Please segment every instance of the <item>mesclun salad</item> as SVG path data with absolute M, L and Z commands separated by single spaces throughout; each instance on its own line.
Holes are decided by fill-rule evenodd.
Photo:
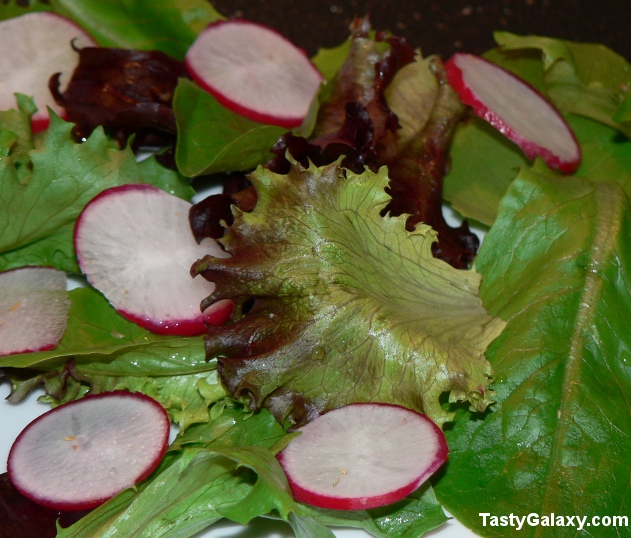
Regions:
M 631 73 L 628 61 L 603 46 L 496 33 L 497 47 L 482 57 L 424 58 L 403 39 L 356 20 L 347 41 L 308 60 L 273 31 L 244 21 L 228 22 L 205 1 L 161 2 L 160 6 L 57 0 L 0 11 L 18 43 L 21 14 L 45 11 L 32 35 L 81 36 L 69 49 L 72 73 L 43 72 L 42 91 L 28 88 L 0 96 L 0 285 L 0 368 L 11 384 L 10 402 L 18 403 L 38 388 L 54 410 L 26 429 L 15 442 L 0 492 L 21 519 L 11 536 L 191 536 L 223 519 L 245 524 L 260 516 L 287 521 L 297 536 L 332 536 L 331 527 L 352 527 L 379 537 L 418 537 L 446 522 L 445 509 L 481 536 L 504 536 L 512 531 L 498 516 L 539 514 L 540 525 L 523 525 L 526 536 L 627 535 L 630 512 L 631 419 L 629 193 L 631 182 Z M 133 408 L 142 424 L 160 426 L 141 435 L 148 449 L 124 448 L 138 466 L 112 466 L 130 480 L 120 493 L 90 476 L 94 457 L 56 459 L 64 472 L 38 475 L 36 467 L 57 456 L 56 440 L 33 461 L 36 446 L 70 416 L 90 440 L 111 431 L 127 442 L 140 437 L 140 425 L 122 433 Z M 322 462 L 346 438 L 353 459 L 394 460 L 388 480 L 357 482 L 351 461 L 334 460 L 337 474 L 322 489 L 304 461 Z M 486 230 L 483 245 L 465 222 L 451 227 L 442 215 L 443 202 Z M 610 526 L 579 530 L 572 516 L 608 518 Z M 166 447 L 164 410 L 180 432 Z M 255 50 L 273 59 L 262 71 L 248 56 Z M 24 66 L 18 62 L 2 76 L 5 90 Z M 81 436 L 65 432 L 62 441 L 79 453 Z M 193 196 L 210 183 L 223 191 L 202 199 Z M 84 279 L 83 285 L 66 292 L 66 278 Z M 405 455 L 421 445 L 427 461 Z M 26 79 L 43 67 L 26 63 Z M 53 99 L 50 115 L 38 100 Z M 242 49 L 238 45 L 252 37 L 257 45 Z M 222 59 L 207 69 L 204 56 Z

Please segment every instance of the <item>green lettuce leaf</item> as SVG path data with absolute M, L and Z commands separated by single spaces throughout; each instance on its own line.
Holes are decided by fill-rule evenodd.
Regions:
M 183 59 L 187 50 L 199 33 L 207 24 L 223 18 L 212 6 L 210 2 L 203 0 L 162 0 L 155 2 L 147 0 L 52 0 L 51 3 L 56 11 L 74 20 L 94 37 L 99 44 L 106 47 L 148 50 L 159 50 L 179 59 Z
M 430 484 L 426 482 L 421 487 L 404 499 L 396 503 L 370 510 L 344 511 L 327 510 L 303 505 L 305 511 L 318 521 L 330 527 L 348 527 L 362 529 L 371 535 L 380 538 L 417 538 L 442 525 L 448 519 L 437 500 Z
M 627 60 L 603 45 L 587 43 L 577 43 L 545 37 L 533 36 L 519 36 L 506 32 L 496 32 L 495 38 L 504 54 L 495 58 L 502 65 L 511 71 L 513 53 L 536 50 L 540 51 L 543 70 L 543 81 L 545 92 L 559 109 L 566 113 L 582 115 L 596 120 L 619 130 L 627 136 L 631 136 L 631 124 L 620 110 L 630 91 L 629 86 L 631 79 L 631 66 Z M 620 117 L 622 121 L 617 121 L 615 117 Z
M 457 131 L 452 147 L 452 169 L 445 181 L 445 196 L 459 213 L 489 226 L 494 222 L 500 201 L 520 167 L 529 165 L 518 148 L 493 128 L 477 118 Z M 568 121 L 580 142 L 582 151 L 582 161 L 575 175 L 597 181 L 614 181 L 620 184 L 627 194 L 631 196 L 631 141 L 612 127 L 584 117 L 568 116 Z
M 397 116 L 400 127 L 396 132 L 396 139 L 398 147 L 404 147 L 412 142 L 414 138 L 419 137 L 422 130 L 429 118 L 438 95 L 438 80 L 431 67 L 434 57 L 422 58 L 418 57 L 415 61 L 404 66 L 397 72 L 392 81 L 385 90 L 384 94 L 389 107 Z
M 101 294 L 91 288 L 78 288 L 69 292 L 71 303 L 67 329 L 59 345 L 54 350 L 0 357 L 0 368 L 4 368 L 14 384 L 10 400 L 17 403 L 42 383 L 46 395 L 42 399 L 54 405 L 73 400 L 87 392 L 96 393 L 115 390 L 141 391 L 159 400 L 168 411 L 172 420 L 183 429 L 194 423 L 208 421 L 208 405 L 228 394 L 217 377 L 215 361 L 207 361 L 203 337 L 184 337 L 156 335 L 121 317 Z
M 232 297 L 239 306 L 254 300 L 252 308 L 236 322 L 212 331 L 206 340 L 210 356 L 218 356 L 223 380 L 234 395 L 251 397 L 251 405 L 269 407 L 280 421 L 302 422 L 323 411 L 356 401 L 386 401 L 424 411 L 440 424 L 451 417 L 439 403 L 443 393 L 449 392 L 451 400 L 466 400 L 474 409 L 483 410 L 492 399 L 487 389 L 491 372 L 483 355 L 488 344 L 501 332 L 503 322 L 486 314 L 478 297 L 479 275 L 472 270 L 456 270 L 430 253 L 437 234 L 423 223 L 413 232 L 405 231 L 405 216 L 383 218 L 381 212 L 389 200 L 384 190 L 388 180 L 385 167 L 377 173 L 354 174 L 335 164 L 304 169 L 297 163 L 286 177 L 260 168 L 249 177 L 257 190 L 258 202 L 251 214 L 235 210 L 235 222 L 221 241 L 233 256 L 224 260 L 207 257 L 196 265 L 196 270 L 216 282 L 218 291 L 207 300 Z
M 272 514 L 287 520 L 291 512 L 301 512 L 301 508 L 292 499 L 285 476 L 271 449 L 286 433 L 266 410 L 253 415 L 233 406 L 221 406 L 211 421 L 204 425 L 189 429 L 187 433 L 179 436 L 155 474 L 137 487 L 136 491 L 128 490 L 98 508 L 69 528 L 60 531 L 58 538 L 122 536 L 180 537 L 191 536 L 225 517 L 244 524 L 254 517 Z
M 628 91 L 631 68 L 626 60 L 601 45 L 580 44 L 547 38 L 515 36 L 507 33 L 497 33 L 496 38 L 502 47 L 488 52 L 487 58 L 521 77 L 540 90 L 564 113 L 581 146 L 583 157 L 576 175 L 589 179 L 619 182 L 630 196 L 631 158 L 630 123 L 624 119 L 625 103 L 629 101 Z M 452 165 L 444 184 L 444 198 L 461 214 L 487 225 L 493 224 L 500 200 L 520 168 L 530 164 L 519 148 L 481 119 L 473 117 L 457 129 L 451 148 Z
M 135 372 L 141 375 L 176 375 L 193 371 L 205 371 L 209 368 L 205 356 L 203 338 L 157 335 L 123 318 L 107 301 L 101 294 L 92 288 L 77 288 L 69 292 L 71 303 L 68 326 L 63 338 L 54 350 L 44 351 L 0 357 L 0 367 L 9 367 L 54 370 L 71 359 L 77 364 L 88 363 L 96 358 L 102 360 L 107 357 L 111 364 L 117 360 L 127 364 L 127 374 Z M 117 365 L 111 369 L 104 365 L 97 372 L 107 374 L 113 369 L 120 372 Z
M 446 434 L 450 449 L 449 465 L 435 487 L 440 502 L 460 520 L 484 536 L 506 536 L 506 528 L 484 526 L 479 513 L 498 515 L 518 514 L 602 516 L 627 515 L 631 512 L 631 444 L 628 437 L 631 430 L 631 354 L 631 253 L 628 248 L 631 220 L 629 199 L 616 182 L 594 182 L 576 177 L 556 177 L 540 165 L 536 170 L 522 170 L 502 201 L 496 222 L 487 235 L 476 264 L 483 277 L 481 296 L 490 313 L 508 321 L 502 335 L 489 348 L 487 356 L 495 371 L 496 404 L 484 415 L 474 416 L 462 412 Z M 620 536 L 621 528 L 599 527 L 597 536 Z M 546 529 L 526 526 L 520 536 L 543 536 Z M 554 536 L 578 536 L 575 527 L 554 529 Z
M 252 121 L 225 108 L 211 95 L 189 80 L 180 80 L 174 96 L 173 106 L 178 127 L 178 139 L 176 149 L 176 161 L 179 169 L 185 175 L 191 177 L 220 172 L 249 171 L 266 162 L 273 156 L 270 150 L 277 140 L 287 129 Z
M 30 116 L 35 110 L 31 100 L 18 95 L 18 110 L 3 112 L 0 119 L 0 207 L 7 208 L 0 213 L 0 271 L 26 265 L 51 265 L 62 270 L 78 273 L 72 240 L 72 235 L 75 221 L 85 205 L 96 195 L 107 188 L 128 183 L 150 183 L 182 198 L 191 198 L 194 192 L 188 180 L 178 173 L 161 166 L 153 156 L 139 164 L 130 148 L 121 150 L 98 129 L 83 143 L 76 143 L 71 133 L 73 125 L 53 114 L 50 127 L 40 140 L 35 141 L 30 130 Z
M 2 3 L 2 9 L 0 9 L 0 21 L 16 17 L 30 12 L 41 11 L 50 11 L 51 7 L 49 3 L 44 0 L 29 0 L 27 3 L 22 0 L 7 0 Z
M 457 131 L 452 144 L 452 167 L 445 181 L 444 194 L 454 208 L 463 215 L 490 226 L 494 222 L 500 201 L 520 168 L 528 166 L 528 162 L 516 146 L 483 120 L 476 118 L 461 126 Z M 597 181 L 614 181 L 619 183 L 631 197 L 631 141 L 612 127 L 588 118 L 572 115 L 567 119 L 581 145 L 582 155 L 581 163 L 574 175 Z

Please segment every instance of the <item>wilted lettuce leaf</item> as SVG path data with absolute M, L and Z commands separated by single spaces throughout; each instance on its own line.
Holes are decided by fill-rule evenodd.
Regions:
M 179 79 L 189 77 L 184 63 L 158 51 L 147 51 L 101 47 L 83 47 L 78 52 L 79 62 L 63 91 L 59 88 L 60 74 L 54 75 L 49 82 L 49 88 L 58 105 L 63 107 L 69 120 L 75 124 L 75 133 L 79 139 L 87 138 L 97 126 L 102 126 L 106 132 L 124 146 L 133 133 L 133 147 L 161 147 L 174 144 L 176 129 L 175 117 L 172 107 L 173 95 Z
M 99 45 L 107 47 L 148 50 L 159 50 L 179 59 L 183 59 L 188 48 L 203 28 L 211 22 L 223 18 L 212 6 L 210 2 L 203 0 L 161 0 L 157 2 L 150 0 L 50 0 L 56 11 L 74 20 L 96 39 Z
M 98 129 L 84 143 L 77 143 L 72 136 L 72 124 L 52 114 L 50 126 L 40 141 L 35 142 L 29 130 L 25 132 L 25 125 L 34 109 L 31 102 L 22 98 L 18 100 L 19 111 L 5 112 L 0 118 L 0 204 L 3 209 L 0 213 L 0 271 L 23 265 L 52 265 L 63 270 L 78 271 L 72 244 L 72 228 L 83 207 L 96 195 L 107 188 L 127 183 L 150 183 L 181 197 L 190 198 L 194 192 L 188 181 L 176 172 L 157 165 L 153 157 L 142 163 L 137 163 L 133 152 L 128 149 L 121 150 Z
M 489 312 L 508 321 L 502 335 L 490 346 L 487 355 L 495 373 L 496 404 L 486 414 L 474 417 L 460 413 L 453 429 L 446 432 L 450 450 L 448 470 L 435 486 L 439 501 L 460 520 L 484 536 L 506 536 L 506 528 L 482 526 L 481 512 L 495 515 L 518 514 L 602 516 L 626 515 L 631 512 L 631 442 L 631 409 L 628 398 L 631 393 L 631 293 L 631 252 L 627 246 L 631 230 L 631 216 L 628 198 L 616 182 L 592 182 L 581 178 L 553 176 L 543 165 L 536 170 L 522 170 L 502 201 L 496 222 L 486 236 L 476 264 L 483 277 L 481 295 Z M 621 528 L 599 527 L 596 536 L 620 536 Z M 557 527 L 553 536 L 578 536 L 576 528 Z M 520 536 L 542 536 L 542 528 L 526 526 Z
M 257 205 L 250 214 L 235 209 L 235 221 L 221 241 L 233 257 L 222 260 L 205 257 L 194 269 L 218 284 L 208 302 L 231 296 L 238 306 L 234 323 L 210 331 L 207 341 L 209 356 L 217 356 L 223 381 L 236 397 L 250 396 L 252 407 L 268 406 L 279 420 L 302 423 L 328 409 L 359 401 L 386 401 L 422 410 L 440 424 L 451 417 L 440 404 L 441 395 L 448 391 L 452 400 L 466 400 L 475 410 L 484 410 L 491 400 L 487 387 L 491 373 L 483 354 L 487 346 L 499 333 L 504 323 L 487 315 L 478 298 L 479 275 L 472 270 L 457 270 L 432 256 L 431 247 L 437 234 L 421 223 L 413 233 L 405 230 L 405 217 L 382 217 L 380 213 L 389 201 L 384 189 L 388 181 L 385 167 L 376 173 L 353 174 L 336 164 L 305 169 L 295 163 L 288 175 L 277 175 L 261 167 L 250 176 L 258 195 Z

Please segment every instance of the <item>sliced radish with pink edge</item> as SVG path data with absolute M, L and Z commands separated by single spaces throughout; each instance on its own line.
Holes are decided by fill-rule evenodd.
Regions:
M 474 112 L 519 146 L 529 160 L 540 156 L 550 167 L 565 173 L 573 173 L 578 167 L 581 160 L 581 151 L 580 146 L 572 130 L 559 111 L 537 90 L 525 81 L 499 66 L 478 56 L 465 53 L 455 53 L 445 64 L 447 78 L 464 104 L 471 106 Z
M 381 403 L 357 403 L 327 412 L 298 430 L 302 433 L 292 440 L 278 455 L 278 459 L 286 474 L 296 501 L 328 509 L 345 510 L 368 509 L 393 503 L 413 492 L 446 461 L 448 451 L 446 442 L 441 429 L 426 416 L 401 406 Z
M 220 258 L 229 256 L 213 239 L 207 239 L 198 244 L 193 236 L 188 217 L 192 204 L 150 185 L 136 184 L 115 187 L 105 190 L 88 203 L 77 220 L 74 239 L 78 262 L 89 283 L 101 292 L 121 315 L 155 333 L 190 336 L 203 334 L 206 330 L 205 323 L 223 324 L 231 314 L 233 303 L 229 300 L 220 301 L 201 311 L 199 303 L 214 291 L 215 285 L 201 277 L 191 278 L 190 267 L 196 261 L 209 253 Z
M 49 350 L 57 346 L 66 329 L 70 302 L 66 289 L 67 281 L 65 272 L 48 267 L 23 267 L 0 273 L 0 356 L 28 352 Z
M 150 475 L 161 461 L 168 447 L 170 420 L 164 408 L 155 400 L 143 394 L 123 391 L 115 391 L 85 397 L 57 407 L 36 418 L 22 431 L 13 444 L 8 457 L 7 468 L 10 481 L 24 496 L 42 505 L 59 510 L 85 510 L 97 506 Z
M 61 91 L 65 89 L 79 60 L 76 49 L 97 45 L 92 37 L 71 20 L 51 12 L 34 12 L 0 22 L 0 41 L 3 45 L 3 50 L 0 56 L 0 110 L 16 109 L 15 93 L 21 93 L 33 97 L 38 110 L 32 117 L 32 126 L 34 133 L 46 129 L 49 123 L 48 107 L 52 108 L 58 115 L 65 117 L 65 111 L 55 101 L 49 89 L 48 83 L 51 76 L 61 72 Z
M 306 117 L 324 78 L 304 52 L 275 31 L 259 24 L 241 20 L 213 22 L 201 32 L 186 54 L 186 66 L 193 79 L 227 108 L 254 121 L 290 128 L 299 126 Z

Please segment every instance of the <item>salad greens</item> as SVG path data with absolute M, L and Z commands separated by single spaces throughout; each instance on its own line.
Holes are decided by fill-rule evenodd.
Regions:
M 218 355 L 222 376 L 233 394 L 247 393 L 255 404 L 268 406 L 279 420 L 301 424 L 329 409 L 360 401 L 386 401 L 422 411 L 440 425 L 451 417 L 441 406 L 441 396 L 447 392 L 452 401 L 467 401 L 472 409 L 483 412 L 491 401 L 488 389 L 490 371 L 483 355 L 489 343 L 501 332 L 504 323 L 487 315 L 478 297 L 479 275 L 473 271 L 456 269 L 431 255 L 437 232 L 421 223 L 414 232 L 404 232 L 407 215 L 385 218 L 380 215 L 390 199 L 384 190 L 388 183 L 385 167 L 375 174 L 367 170 L 358 175 L 342 169 L 339 164 L 305 169 L 296 163 L 287 175 L 278 175 L 261 168 L 250 175 L 259 198 L 253 212 L 238 212 L 222 243 L 232 255 L 228 262 L 209 256 L 195 264 L 195 272 L 206 276 L 218 286 L 208 302 L 228 297 L 254 297 L 256 302 L 247 315 L 229 326 L 210 329 L 206 347 L 211 355 Z
M 436 493 L 444 506 L 478 531 L 481 523 L 480 512 L 530 514 L 575 514 L 583 516 L 628 515 L 630 511 L 629 478 L 631 416 L 628 405 L 631 383 L 629 360 L 631 305 L 629 286 L 631 259 L 627 246 L 631 222 L 629 199 L 616 182 L 594 182 L 578 177 L 557 177 L 540 166 L 521 170 L 501 202 L 496 222 L 486 237 L 475 264 L 483 274 L 482 298 L 490 312 L 508 321 L 505 331 L 489 348 L 487 355 L 494 368 L 497 405 L 484 417 L 461 412 L 446 435 L 451 451 L 448 470 L 436 485 Z M 485 528 L 486 535 L 505 536 L 503 528 Z M 531 526 L 523 536 L 541 536 L 542 530 Z M 504 248 L 506 244 L 524 245 L 517 254 Z M 484 497 L 470 494 L 479 489 L 485 491 Z
M 302 166 L 292 159 L 288 174 L 260 168 L 251 176 L 259 197 L 253 212 L 235 211 L 235 221 L 223 239 L 233 258 L 197 262 L 196 271 L 221 280 L 217 296 L 235 297 L 241 319 L 211 332 L 209 339 L 157 336 L 121 318 L 100 294 L 90 288 L 72 289 L 68 330 L 56 350 L 0 358 L 0 367 L 12 382 L 12 402 L 43 384 L 46 401 L 55 406 L 85 394 L 121 388 L 146 392 L 164 405 L 181 430 L 158 470 L 146 481 L 112 499 L 67 529 L 59 529 L 59 536 L 190 536 L 225 517 L 243 524 L 258 516 L 286 520 L 298 537 L 332 536 L 329 526 L 360 527 L 376 537 L 417 537 L 445 522 L 444 507 L 481 535 L 504 536 L 506 528 L 482 526 L 481 511 L 496 514 L 631 515 L 631 370 L 630 366 L 631 252 L 628 246 L 631 176 L 631 65 L 605 47 L 497 33 L 498 46 L 486 56 L 529 81 L 552 100 L 567 117 L 581 144 L 584 160 L 576 173 L 564 177 L 524 158 L 519 149 L 480 120 L 468 116 L 458 126 L 449 149 L 452 164 L 444 186 L 445 199 L 464 216 L 481 223 L 489 230 L 472 267 L 458 271 L 430 255 L 436 232 L 424 223 L 406 231 L 404 217 L 382 217 L 389 169 L 349 171 L 335 164 Z M 25 265 L 52 265 L 74 275 L 78 272 L 72 245 L 73 224 L 84 205 L 103 189 L 124 183 L 149 183 L 187 199 L 192 197 L 191 179 L 201 174 L 249 169 L 267 163 L 278 129 L 243 120 L 182 79 L 173 102 L 178 126 L 177 171 L 166 169 L 152 157 L 139 163 L 130 148 L 121 149 L 98 128 L 83 144 L 72 139 L 72 125 L 55 116 L 48 131 L 34 138 L 30 132 L 31 100 L 18 95 L 16 110 L 0 112 L 0 271 Z M 274 455 L 289 441 L 286 418 L 297 422 L 330 407 L 365 399 L 390 400 L 423 410 L 444 426 L 451 452 L 448 463 L 434 480 L 400 503 L 371 511 L 333 512 L 296 504 Z M 76 20 L 104 46 L 158 49 L 180 59 L 203 25 L 222 17 L 204 0 L 170 0 L 166 2 L 51 0 L 50 4 L 31 2 L 31 9 L 53 9 Z M 424 128 L 439 95 L 428 59 L 417 58 L 394 76 L 384 96 L 402 122 L 398 142 L 407 152 Z M 351 50 L 348 43 L 321 53 L 314 60 L 331 83 Z M 600 527 L 598 536 L 620 536 L 624 529 Z M 556 527 L 553 536 L 576 536 L 577 529 Z M 523 535 L 546 536 L 547 528 L 531 527 Z M 10 5 L 0 18 L 18 15 L 21 8 Z M 319 96 L 323 107 L 331 96 L 330 83 Z

